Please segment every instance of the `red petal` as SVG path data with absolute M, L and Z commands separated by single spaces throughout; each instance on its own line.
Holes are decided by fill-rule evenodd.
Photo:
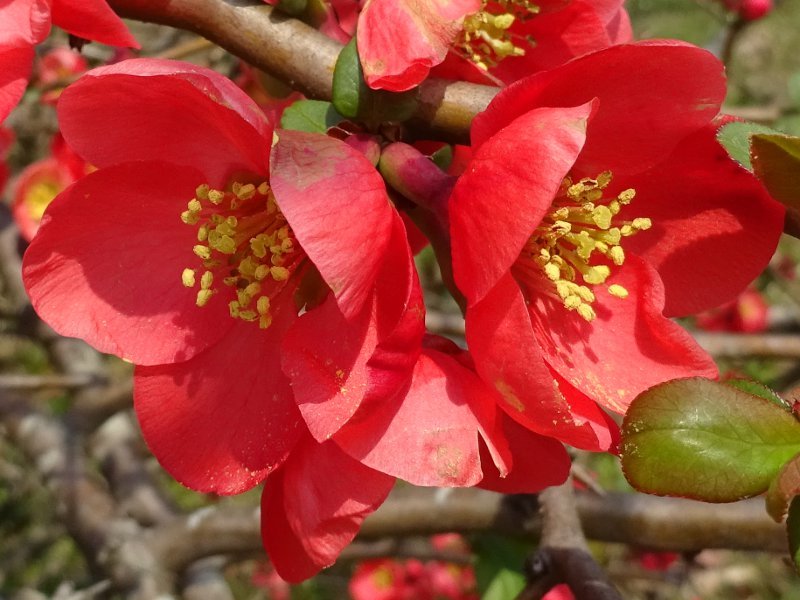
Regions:
M 105 0 L 52 0 L 52 15 L 53 23 L 78 37 L 110 45 L 136 48 L 140 47 L 123 22 L 108 5 Z
M 294 402 L 288 380 L 280 371 L 279 341 L 289 319 L 276 319 L 270 328 L 262 330 L 252 323 L 238 322 L 219 343 L 187 362 L 153 367 L 137 367 L 135 375 L 135 407 L 146 442 L 163 466 L 175 479 L 194 490 L 234 495 L 255 486 L 283 462 L 302 431 L 301 419 Z
M 395 214 L 387 195 L 382 179 L 373 166 L 364 156 L 343 142 L 326 136 L 296 131 L 280 130 L 271 155 L 271 183 L 277 202 L 301 245 L 337 298 L 341 310 L 348 319 L 357 315 L 368 300 L 391 236 Z
M 436 486 L 472 486 L 481 479 L 478 439 L 487 413 L 493 413 L 495 398 L 478 379 L 449 356 L 427 348 L 419 357 L 409 389 L 391 398 L 377 398 L 363 404 L 360 411 L 334 438 L 342 448 L 365 464 L 417 485 Z
M 546 108 L 527 112 L 490 139 L 476 151 L 466 171 L 458 180 L 451 196 L 450 211 L 454 275 L 457 286 L 472 304 L 479 301 L 511 266 L 544 215 L 548 212 L 564 177 L 570 170 L 585 140 L 586 123 L 594 106 L 591 102 L 575 108 L 553 109 Z
M 502 433 L 509 445 L 513 458 L 513 465 L 509 474 L 503 477 L 493 463 L 487 451 L 482 448 L 482 464 L 484 476 L 478 487 L 506 494 L 535 493 L 549 486 L 559 485 L 565 481 L 570 471 L 571 461 L 563 445 L 551 438 L 541 436 L 521 426 L 507 416 L 502 416 Z
M 264 121 L 260 129 L 253 126 L 250 112 L 236 111 L 237 105 L 229 103 L 232 93 L 230 82 L 223 84 L 221 75 L 194 67 L 183 72 L 181 64 L 174 68 L 175 74 L 165 75 L 157 74 L 165 69 L 163 61 L 141 60 L 128 61 L 94 71 L 66 89 L 59 100 L 59 119 L 65 139 L 87 161 L 99 167 L 134 160 L 161 160 L 196 168 L 205 174 L 205 182 L 216 187 L 224 187 L 232 176 L 244 172 L 267 178 L 269 139 L 263 135 L 268 128 Z M 253 105 L 251 101 L 239 90 L 239 104 Z
M 345 454 L 332 442 L 317 444 L 309 439 L 297 446 L 282 470 L 266 482 L 262 504 L 262 537 L 275 569 L 284 580 L 296 582 L 309 578 L 335 561 L 342 549 L 352 541 L 365 518 L 381 505 L 394 484 L 394 479 L 362 465 Z
M 582 396 L 567 396 L 545 363 L 537 342 L 525 302 L 515 280 L 508 273 L 499 281 L 497 286 L 479 303 L 468 308 L 466 326 L 467 339 L 480 377 L 498 391 L 503 401 L 499 404 L 510 416 L 527 428 L 543 435 L 555 438 L 579 448 L 590 450 L 607 450 L 612 442 L 606 415 L 590 400 Z
M 360 15 L 356 32 L 359 56 L 363 67 L 365 80 L 371 88 L 400 92 L 414 87 L 426 78 L 431 67 L 442 62 L 449 48 L 461 30 L 463 17 L 480 9 L 480 3 L 475 0 L 446 0 L 442 2 L 435 0 L 369 0 Z
M 0 3 L 0 47 L 6 48 L 32 46 L 39 43 L 45 39 L 49 33 L 51 20 L 49 0 L 11 0 Z
M 664 283 L 666 294 L 665 315 L 679 316 L 703 311 L 733 298 L 763 270 L 773 254 L 783 227 L 783 208 L 769 196 L 751 174 L 732 161 L 715 139 L 715 127 L 710 126 L 685 140 L 667 160 L 642 175 L 614 182 L 621 186 L 636 188 L 637 194 L 631 206 L 626 209 L 627 215 L 644 216 L 652 220 L 653 228 L 626 240 L 626 247 L 644 258 L 655 267 Z
M 1 124 L 16 106 L 24 93 L 29 80 L 34 52 L 32 47 L 28 46 L 14 48 L 0 48 L 0 122 Z
M 638 257 L 628 256 L 624 266 L 613 268 L 608 283 L 622 285 L 630 294 L 626 299 L 613 298 L 604 287 L 594 286 L 597 299 L 593 306 L 598 317 L 591 322 L 584 321 L 576 312 L 567 310 L 557 301 L 540 297 L 530 304 L 531 319 L 546 361 L 569 382 L 586 395 L 615 412 L 624 413 L 632 399 L 649 387 L 671 379 L 695 376 L 715 378 L 718 373 L 713 361 L 680 326 L 663 316 L 663 285 L 654 270 Z
M 97 171 L 80 180 L 57 197 L 45 213 L 40 230 L 24 257 L 23 273 L 28 292 L 38 314 L 62 335 L 84 339 L 99 350 L 121 356 L 137 364 L 155 364 L 186 360 L 216 342 L 233 324 L 224 301 L 216 296 L 202 309 L 195 305 L 196 293 L 181 284 L 181 272 L 200 263 L 191 250 L 196 243 L 196 230 L 182 223 L 180 215 L 203 176 L 193 169 L 155 162 L 140 162 L 120 165 Z
M 332 297 L 322 305 L 301 316 L 286 336 L 282 352 L 284 370 L 291 379 L 295 396 L 311 433 L 319 441 L 327 440 L 354 414 L 366 395 L 382 397 L 393 395 L 409 377 L 419 351 L 424 328 L 424 307 L 417 277 L 401 221 L 395 213 L 393 236 L 376 283 L 372 300 L 355 319 L 346 319 Z
M 493 100 L 488 109 L 476 117 L 472 125 L 473 146 L 478 146 L 519 116 L 534 108 L 544 106 L 576 106 L 595 98 L 599 98 L 599 107 L 590 124 L 586 144 L 579 160 L 582 170 L 595 174 L 610 169 L 616 174 L 643 171 L 672 151 L 682 138 L 709 123 L 716 114 L 725 95 L 723 65 L 708 51 L 677 41 L 655 41 L 613 47 L 575 59 L 560 67 L 521 80 L 505 89 Z
M 491 72 L 504 82 L 510 83 L 526 75 L 556 67 L 575 57 L 605 48 L 611 45 L 606 25 L 594 6 L 585 2 L 573 1 L 565 5 L 559 2 L 559 9 L 548 12 L 544 11 L 528 20 L 515 22 L 510 31 L 525 40 L 527 35 L 536 42 L 533 46 L 525 45 L 525 55 L 517 57 L 511 56 L 502 60 Z

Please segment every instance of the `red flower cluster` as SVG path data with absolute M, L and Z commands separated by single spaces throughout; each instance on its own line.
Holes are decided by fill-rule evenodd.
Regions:
M 653 384 L 684 375 L 717 375 L 711 359 L 669 317 L 701 310 L 735 296 L 767 262 L 782 228 L 782 210 L 750 175 L 729 160 L 714 138 L 724 86 L 721 64 L 704 50 L 671 42 L 619 45 L 561 63 L 589 50 L 628 39 L 627 17 L 617 1 L 525 5 L 526 19 L 503 3 L 405 3 L 374 0 L 361 12 L 358 44 L 365 67 L 377 51 L 391 71 L 365 71 L 393 90 L 417 84 L 448 53 L 460 58 L 534 35 L 538 46 L 508 53 L 509 65 L 485 64 L 493 76 L 511 82 L 473 124 L 471 148 L 461 149 L 449 175 L 413 148 L 354 127 L 338 127 L 335 136 L 280 129 L 240 88 L 213 71 L 182 63 L 143 59 L 95 69 L 66 89 L 58 102 L 63 137 L 82 159 L 96 167 L 61 193 L 48 209 L 24 260 L 24 278 L 35 308 L 54 329 L 135 363 L 135 406 L 145 439 L 163 466 L 181 482 L 197 490 L 232 495 L 264 482 L 261 513 L 264 544 L 280 577 L 298 582 L 332 563 L 399 478 L 421 486 L 478 486 L 507 493 L 532 492 L 565 481 L 570 462 L 562 442 L 594 450 L 613 450 L 617 427 L 605 411 L 623 412 L 635 395 Z M 400 206 L 428 233 L 465 302 L 468 351 L 424 331 L 425 308 Z M 383 11 L 390 16 L 412 11 L 406 25 L 425 25 L 402 49 L 382 47 L 369 22 Z M 404 51 L 422 47 L 419 61 Z

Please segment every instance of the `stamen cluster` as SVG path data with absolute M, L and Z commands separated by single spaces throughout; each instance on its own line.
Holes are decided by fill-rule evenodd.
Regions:
M 584 178 L 575 183 L 568 177 L 563 180 L 559 193 L 552 206 L 553 210 L 544 218 L 529 240 L 523 253 L 539 267 L 567 309 L 575 311 L 588 322 L 597 316 L 591 305 L 596 299 L 591 286 L 604 284 L 611 272 L 609 264 L 592 264 L 593 256 L 596 252 L 613 265 L 619 266 L 624 263 L 625 256 L 621 243 L 623 238 L 651 228 L 650 218 L 639 218 L 615 224 L 615 218 L 624 206 L 630 204 L 635 196 L 635 189 L 626 189 L 610 200 L 604 199 L 603 190 L 611 183 L 612 173 L 606 170 L 595 178 Z M 628 292 L 622 285 L 608 285 L 608 293 L 619 298 L 627 298 Z M 578 274 L 586 286 L 576 282 Z
M 267 329 L 272 323 L 271 303 L 275 296 L 282 291 L 291 274 L 302 262 L 302 254 L 296 246 L 292 231 L 278 207 L 268 183 L 264 182 L 257 186 L 235 182 L 229 191 L 216 190 L 205 184 L 196 188 L 196 197 L 190 200 L 180 219 L 188 225 L 198 226 L 197 237 L 198 244 L 193 247 L 194 254 L 202 261 L 203 269 L 196 301 L 198 307 L 204 307 L 218 290 L 214 288 L 215 277 L 221 270 L 223 284 L 235 290 L 236 298 L 229 302 L 230 316 L 250 322 L 258 321 L 260 328 Z M 185 268 L 182 274 L 182 285 L 191 288 L 196 286 L 198 269 Z
M 509 56 L 524 56 L 525 49 L 514 43 L 515 36 L 509 30 L 516 21 L 525 21 L 539 12 L 539 8 L 527 0 L 500 0 L 492 3 L 484 1 L 481 11 L 465 17 L 460 39 L 456 44 L 456 48 L 467 58 L 480 68 L 486 70 L 497 65 L 500 61 Z M 525 38 L 525 42 L 532 46 L 535 41 Z

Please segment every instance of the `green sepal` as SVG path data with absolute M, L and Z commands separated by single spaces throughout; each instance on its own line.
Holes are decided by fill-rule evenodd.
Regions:
M 402 122 L 411 117 L 417 109 L 416 90 L 400 93 L 393 93 L 382 90 L 372 90 L 365 82 L 356 44 L 355 36 L 342 50 L 337 60 L 334 71 L 332 101 L 337 111 L 345 117 L 366 123 L 368 127 L 373 128 L 384 122 Z
M 346 119 L 338 113 L 332 103 L 315 100 L 299 100 L 284 110 L 280 123 L 281 128 L 300 131 L 325 134 L 331 128 Z

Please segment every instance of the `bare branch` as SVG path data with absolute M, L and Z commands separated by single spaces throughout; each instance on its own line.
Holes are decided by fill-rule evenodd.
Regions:
M 283 15 L 260 1 L 190 0 L 171 0 L 167 2 L 156 2 L 152 0 L 112 0 L 108 3 L 122 16 L 148 22 L 158 23 L 192 31 L 208 39 L 257 67 L 269 73 L 310 97 L 327 100 L 331 99 L 333 70 L 341 45 L 306 24 Z M 459 82 L 451 82 L 433 79 L 425 82 L 419 89 L 420 106 L 416 116 L 417 121 L 437 132 L 458 140 L 467 140 L 469 128 L 473 117 L 487 106 L 499 88 Z

